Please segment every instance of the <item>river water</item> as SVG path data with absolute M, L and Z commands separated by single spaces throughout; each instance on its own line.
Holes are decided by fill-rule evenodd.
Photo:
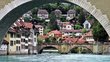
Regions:
M 42 53 L 44 54 L 32 55 L 19 55 L 5 56 L 0 56 L 0 62 L 110 62 L 110 56 L 108 55 L 91 55 L 87 54 L 89 55 L 85 54 L 84 55 L 82 54 L 64 54 L 50 53 Z

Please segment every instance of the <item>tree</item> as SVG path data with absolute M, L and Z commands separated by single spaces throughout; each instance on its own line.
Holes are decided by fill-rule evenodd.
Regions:
M 87 31 L 84 27 L 82 30 L 82 33 L 86 33 Z
M 50 19 L 49 25 L 51 26 L 49 26 L 51 30 L 59 30 L 59 26 L 57 24 L 56 17 L 54 13 L 53 11 L 50 16 L 51 16 Z
M 107 41 L 108 37 L 108 35 L 105 30 L 102 26 L 98 21 L 95 21 L 94 25 L 93 26 L 93 35 L 95 40 L 98 41 L 102 42 Z
M 78 19 L 80 24 L 83 24 L 86 19 L 85 20 L 85 15 L 82 10 L 83 10 L 83 8 L 80 12 L 79 16 L 78 14 Z
M 45 41 L 47 43 L 51 43 L 51 40 L 48 38 L 46 38 Z
M 83 28 L 82 27 L 82 26 L 78 24 L 77 23 L 74 27 L 74 29 L 78 30 Z

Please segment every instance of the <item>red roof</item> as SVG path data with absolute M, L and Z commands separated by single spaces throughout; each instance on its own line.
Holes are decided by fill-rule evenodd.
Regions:
M 78 30 L 70 29 L 72 30 L 62 29 L 61 32 L 73 32 L 78 33 L 82 32 L 82 30 Z
M 59 35 L 63 34 L 61 32 L 57 30 L 54 30 L 48 33 L 53 33 L 57 35 L 58 34 Z
M 83 37 L 79 38 L 80 39 L 76 42 L 79 44 L 83 44 L 87 41 L 83 38 L 85 37 Z
M 65 38 L 63 42 L 64 43 L 76 43 L 78 39 L 79 38 L 76 38 L 72 37 L 74 38 L 67 37 L 69 38 Z
M 85 36 L 88 37 L 92 37 L 93 36 L 92 31 L 91 29 L 89 32 L 85 33 L 84 37 Z
M 33 24 L 28 22 L 24 22 L 25 29 L 26 28 L 30 28 L 30 30 L 33 26 Z

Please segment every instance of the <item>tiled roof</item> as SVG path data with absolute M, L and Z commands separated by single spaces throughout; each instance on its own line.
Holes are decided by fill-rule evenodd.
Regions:
M 90 31 L 84 34 L 84 36 L 88 37 L 92 37 L 93 36 L 92 31 L 91 29 Z
M 76 43 L 78 39 L 79 38 L 72 38 L 68 37 L 70 38 L 65 38 L 63 41 L 63 43 Z
M 28 22 L 24 22 L 25 29 L 26 28 L 30 28 L 30 30 L 33 26 L 33 24 Z
M 81 30 L 76 30 L 72 29 L 70 30 L 62 29 L 61 32 L 70 32 L 79 33 L 83 31 Z
M 77 43 L 80 44 L 84 44 L 86 41 L 83 36 L 82 37 L 78 39 Z
M 67 14 L 72 14 L 76 13 L 76 11 L 72 9 L 71 9 L 69 10 L 68 10 Z
M 63 26 L 69 25 L 73 26 L 74 25 L 69 22 L 59 22 L 59 24 L 61 27 L 65 27 Z
M 41 9 L 39 9 L 37 13 L 38 14 L 48 14 L 47 10 Z
M 53 12 L 55 12 L 55 14 L 62 14 L 61 10 L 57 9 Z
M 63 34 L 61 32 L 57 30 L 54 30 L 48 33 L 53 33 L 57 35 L 58 34 L 59 35 Z

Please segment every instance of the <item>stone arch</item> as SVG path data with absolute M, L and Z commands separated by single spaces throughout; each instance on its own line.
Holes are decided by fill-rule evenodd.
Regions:
M 91 4 L 91 3 L 86 0 L 15 0 L 13 1 L 7 5 L 2 9 L 0 11 L 0 41 L 2 41 L 2 39 L 9 28 L 18 18 L 19 17 L 25 13 L 29 10 L 33 9 L 31 8 L 37 7 L 44 4 L 48 3 L 61 2 L 66 2 L 78 5 L 83 8 L 95 17 L 101 24 L 104 28 L 110 37 L 110 31 L 109 33 L 110 29 L 110 22 L 106 15 L 103 15 L 101 11 L 98 9 L 96 9 L 96 7 L 92 5 Z
M 53 48 L 58 50 L 59 52 L 58 46 L 54 45 L 56 46 L 52 45 L 47 46 L 49 45 L 42 45 L 38 52 L 38 53 L 42 53 L 43 49 L 48 48 Z
M 85 51 L 88 53 L 93 53 L 92 49 L 87 46 L 74 46 L 72 47 L 71 47 L 69 52 L 72 53 L 72 49 L 73 50 L 76 48 L 83 48 L 82 51 L 85 49 L 89 51 L 90 52 Z

